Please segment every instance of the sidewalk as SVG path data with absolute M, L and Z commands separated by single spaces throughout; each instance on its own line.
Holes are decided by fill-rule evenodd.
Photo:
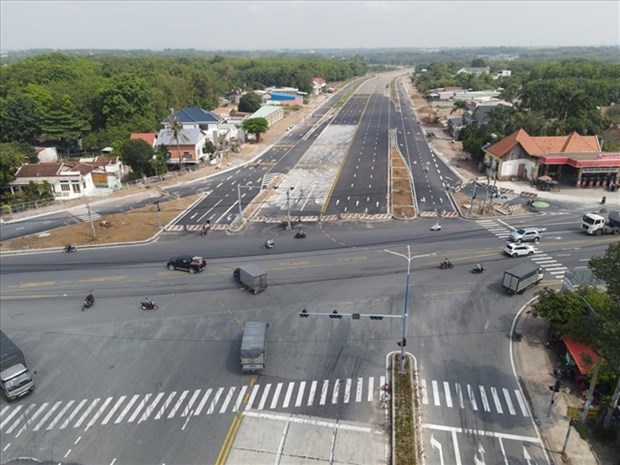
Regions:
M 556 396 L 548 417 L 549 408 L 552 392 L 549 388 L 556 380 L 552 372 L 557 365 L 554 353 L 545 346 L 548 323 L 545 319 L 529 316 L 530 306 L 528 305 L 521 314 L 517 326 L 522 337 L 520 341 L 513 340 L 514 367 L 519 377 L 519 380 L 531 407 L 533 419 L 542 438 L 552 463 L 559 464 L 567 463 L 577 465 L 617 465 L 617 448 L 597 446 L 596 454 L 592 449 L 590 443 L 580 437 L 575 428 L 571 429 L 563 458 L 561 454 L 569 426 L 568 407 L 577 407 L 580 411 L 584 404 L 578 392 L 570 391 L 564 382 Z

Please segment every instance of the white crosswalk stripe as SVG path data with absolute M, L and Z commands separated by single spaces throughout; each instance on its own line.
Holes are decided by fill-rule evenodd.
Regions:
M 370 402 L 377 398 L 374 389 L 384 389 L 386 376 L 379 376 L 377 384 L 375 377 L 361 378 L 345 378 L 329 380 L 295 381 L 203 389 L 103 397 L 99 398 L 50 402 L 29 405 L 5 406 L 0 410 L 0 433 L 20 435 L 29 430 L 33 432 L 70 428 L 82 428 L 86 431 L 98 426 L 111 426 L 121 424 L 140 424 L 144 422 L 193 416 L 231 413 L 252 409 L 285 409 L 315 406 L 329 408 L 334 405 Z M 451 402 L 449 393 L 445 401 Z
M 517 415 L 515 404 L 519 406 L 520 414 L 527 417 L 529 414 L 525 400 L 519 390 L 512 390 L 491 386 L 451 383 L 447 381 L 429 380 L 421 378 L 418 385 L 422 404 L 427 406 L 463 409 L 469 409 L 491 413 Z M 430 393 L 426 387 L 430 385 Z
M 83 222 L 87 222 L 101 218 L 101 215 L 97 213 L 91 208 L 89 214 L 89 207 L 83 206 L 77 206 L 66 211 L 77 217 Z

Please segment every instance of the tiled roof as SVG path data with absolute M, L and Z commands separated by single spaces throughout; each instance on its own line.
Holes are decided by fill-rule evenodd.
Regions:
M 150 145 L 153 146 L 157 137 L 157 133 L 132 133 L 130 137 L 131 140 L 142 140 L 146 142 Z
M 520 129 L 503 139 L 489 146 L 486 151 L 500 158 L 508 154 L 518 143 L 526 153 L 531 156 L 538 156 L 553 153 L 577 153 L 596 152 L 600 151 L 600 145 L 597 136 L 582 136 L 575 132 L 565 136 L 530 136 L 524 129 Z
M 32 164 L 28 163 L 24 164 L 19 168 L 15 174 L 15 178 L 24 177 L 49 177 L 56 176 L 62 167 L 64 162 L 49 162 L 47 163 L 38 163 Z
M 173 117 L 182 123 L 218 123 L 220 119 L 218 115 L 197 107 L 186 107 L 174 113 Z M 168 123 L 172 120 L 168 116 L 162 123 Z

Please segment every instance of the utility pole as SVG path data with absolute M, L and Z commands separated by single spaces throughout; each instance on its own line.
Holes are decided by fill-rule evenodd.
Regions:
M 287 198 L 287 222 L 288 230 L 292 229 L 291 223 L 290 206 L 290 192 L 295 188 L 293 187 L 289 187 L 286 192 Z
M 158 225 L 158 229 L 161 229 L 162 225 L 161 224 L 160 205 L 159 199 L 154 202 L 155 203 L 157 210 Z
M 88 203 L 88 199 L 86 199 L 86 206 L 88 213 L 90 223 L 93 236 L 93 238 L 97 238 L 96 234 L 96 230 L 93 222 L 92 213 L 90 207 Z
M 470 215 L 470 218 L 472 215 L 473 208 L 475 197 L 476 199 L 476 190 L 477 184 L 475 180 L 473 186 L 472 198 L 469 211 Z

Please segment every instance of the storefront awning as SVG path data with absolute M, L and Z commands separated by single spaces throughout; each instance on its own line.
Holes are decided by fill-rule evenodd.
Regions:
M 565 345 L 571 357 L 574 361 L 579 371 L 583 375 L 588 374 L 593 366 L 598 360 L 598 356 L 590 346 L 584 343 L 576 342 L 565 336 L 561 338 Z

